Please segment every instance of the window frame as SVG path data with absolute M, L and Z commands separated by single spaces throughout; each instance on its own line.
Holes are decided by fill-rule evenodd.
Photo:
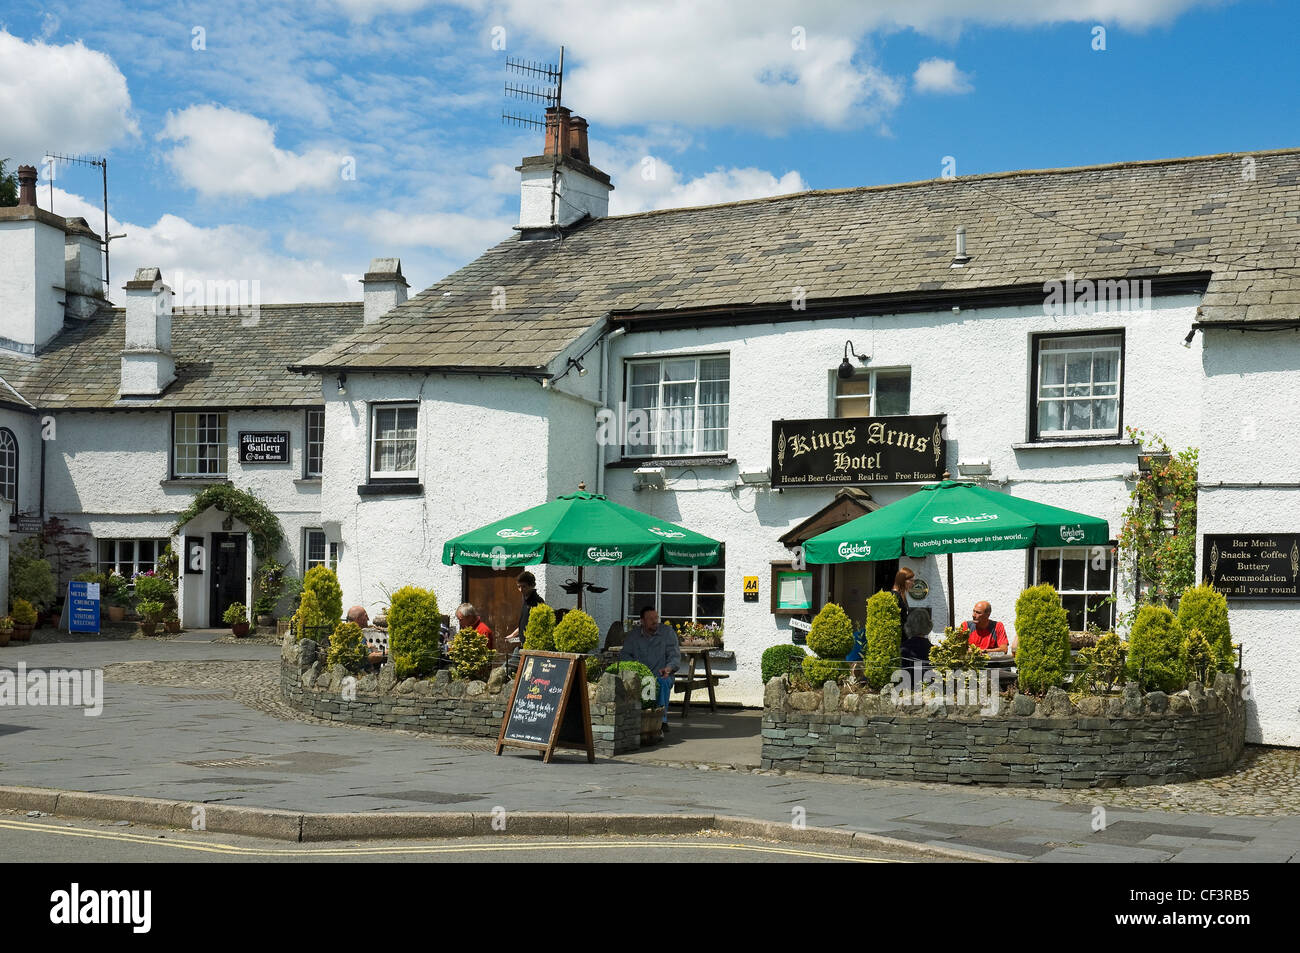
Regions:
M 337 574 L 340 543 L 327 540 L 323 529 L 316 527 L 307 527 L 303 529 L 301 571 L 304 577 L 309 570 L 317 565 L 326 565 Z M 324 548 L 324 555 L 322 559 L 313 561 L 311 555 L 311 545 L 312 537 L 318 535 Z
M 1032 334 L 1031 362 L 1029 383 L 1028 436 L 1031 441 L 1044 443 L 1059 442 L 1093 441 L 1098 442 L 1120 439 L 1124 432 L 1124 400 L 1126 388 L 1125 376 L 1127 367 L 1126 354 L 1127 341 L 1125 329 L 1121 328 L 1091 329 Z M 1043 350 L 1042 343 L 1050 340 L 1099 338 L 1108 336 L 1119 336 L 1118 357 L 1117 391 L 1115 398 L 1117 405 L 1117 420 L 1115 428 L 1105 431 L 1090 430 L 1084 431 L 1041 431 L 1039 424 L 1039 413 Z
M 882 367 L 857 368 L 850 380 L 860 380 L 865 376 L 869 380 L 870 394 L 866 395 L 869 401 L 867 417 L 888 416 L 911 416 L 911 398 L 912 366 L 908 365 L 904 366 Z M 877 373 L 897 373 L 905 370 L 908 375 L 908 409 L 903 415 L 883 415 L 878 412 Z M 832 382 L 831 405 L 831 416 L 836 419 L 854 419 L 845 417 L 840 412 L 841 401 L 861 400 L 864 395 L 842 395 L 838 392 L 844 381 L 839 378 L 838 369 L 830 369 L 830 375 Z
M 131 573 L 122 575 L 129 581 L 142 571 L 155 571 L 160 557 L 166 546 L 171 543 L 171 538 L 139 537 L 95 537 L 95 571 L 107 574 L 116 569 L 121 562 L 121 544 L 130 542 L 133 546 L 133 556 L 130 562 L 133 568 Z M 140 570 L 140 542 L 152 542 L 156 548 L 150 569 Z M 106 561 L 101 558 L 101 546 L 106 543 L 113 545 L 113 559 Z
M 691 599 L 692 611 L 690 621 L 716 622 L 725 627 L 727 607 L 725 565 L 725 560 L 715 566 L 705 567 L 677 566 L 623 566 L 623 603 L 627 610 L 626 618 L 636 619 L 641 608 L 639 604 L 633 606 L 631 579 L 631 572 L 636 571 L 643 572 L 653 570 L 655 574 L 655 589 L 653 602 L 662 620 L 666 618 L 679 622 L 687 621 L 674 614 L 665 615 L 662 610 L 663 590 L 663 570 L 691 572 Z M 716 596 L 722 598 L 722 613 L 717 616 L 701 616 L 699 612 L 699 601 L 701 594 L 699 583 L 701 572 L 721 572 L 721 586 L 717 592 L 706 591 L 704 596 Z M 674 592 L 670 595 L 686 595 Z
M 172 411 L 170 435 L 171 440 L 170 467 L 170 478 L 177 480 L 229 480 L 229 452 L 230 448 L 229 413 L 225 410 L 187 410 L 189 411 Z M 221 418 L 221 431 L 223 435 L 222 452 L 219 457 L 221 468 L 219 472 L 197 473 L 181 473 L 178 464 L 178 450 L 181 445 L 177 439 L 177 429 L 181 416 L 194 416 L 196 433 L 202 425 L 198 419 L 205 415 L 209 415 Z M 188 443 L 184 446 L 207 447 L 214 447 L 218 444 Z
M 634 411 L 645 409 L 633 407 L 631 400 L 632 368 L 638 366 L 658 365 L 659 369 L 657 412 L 662 412 L 664 385 L 675 383 L 664 379 L 664 368 L 668 362 L 691 360 L 695 362 L 693 416 L 692 447 L 700 447 L 702 431 L 719 429 L 702 427 L 703 415 L 698 412 L 700 405 L 700 366 L 703 361 L 725 359 L 727 363 L 727 424 L 724 430 L 724 446 L 719 449 L 682 451 L 666 450 L 661 441 L 663 429 L 655 428 L 655 445 L 647 452 L 633 452 L 627 440 L 628 424 L 624 424 L 624 433 L 620 434 L 621 458 L 642 460 L 671 457 L 698 457 L 703 458 L 724 456 L 729 452 L 731 392 L 731 373 L 730 352 L 724 352 L 691 353 L 628 358 L 624 360 L 623 375 L 623 398 L 628 418 Z
M 407 400 L 372 402 L 369 406 L 369 432 L 367 440 L 367 474 L 369 482 L 378 483 L 414 483 L 419 481 L 420 449 L 420 402 Z M 376 424 L 377 413 L 384 410 L 399 410 L 405 408 L 413 408 L 416 412 L 415 435 L 414 468 L 410 470 L 394 471 L 384 471 L 376 470 L 376 444 L 378 432 Z
M 1113 600 L 1109 606 L 1110 624 L 1102 627 L 1103 631 L 1112 631 L 1118 618 L 1119 572 L 1118 546 L 1117 541 L 1111 540 L 1104 544 L 1077 546 L 1056 546 L 1030 547 L 1027 552 L 1027 586 L 1039 585 L 1039 553 L 1045 551 L 1058 552 L 1058 572 L 1053 588 L 1057 590 L 1058 600 L 1062 595 L 1084 598 L 1084 628 L 1080 630 L 1071 629 L 1071 632 L 1086 632 L 1089 619 L 1087 601 L 1090 596 L 1109 597 Z M 1062 590 L 1058 587 L 1061 580 L 1061 565 L 1065 551 L 1080 550 L 1087 553 L 1099 547 L 1109 550 L 1110 572 L 1110 589 L 1106 592 L 1094 589 Z M 1085 567 L 1085 586 L 1091 569 Z
M 0 427 L 0 441 L 6 436 L 12 443 L 12 482 L 13 492 L 9 517 L 10 523 L 15 523 L 19 512 L 20 466 L 21 457 L 19 443 L 15 434 L 11 428 L 5 427 Z M 4 495 L 8 489 L 9 481 L 5 472 L 8 468 L 7 464 L 0 463 L 0 498 L 10 499 Z M 0 445 L 0 458 L 7 454 L 7 450 Z
M 309 408 L 305 411 L 304 426 L 304 449 L 303 472 L 304 479 L 321 479 L 323 475 L 323 468 L 325 437 L 325 408 Z M 319 415 L 320 421 L 320 441 L 312 442 L 312 420 L 314 415 Z M 319 447 L 318 469 L 312 469 L 313 446 Z

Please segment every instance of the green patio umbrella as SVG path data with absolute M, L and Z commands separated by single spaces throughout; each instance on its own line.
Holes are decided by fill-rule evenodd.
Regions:
M 710 567 L 721 561 L 721 542 L 616 503 L 604 496 L 580 491 L 532 508 L 457 537 L 445 542 L 441 561 L 447 565 L 489 566 L 499 568 L 544 564 L 578 567 L 580 584 L 583 567 L 605 565 Z M 582 605 L 582 588 L 578 592 L 578 606 Z
M 913 494 L 810 539 L 803 544 L 805 561 L 820 564 L 891 559 L 904 555 L 915 557 L 944 553 L 948 555 L 948 587 L 950 622 L 954 616 L 951 553 L 1104 544 L 1110 539 L 1106 520 L 1001 493 L 974 483 L 948 480 L 922 487 Z

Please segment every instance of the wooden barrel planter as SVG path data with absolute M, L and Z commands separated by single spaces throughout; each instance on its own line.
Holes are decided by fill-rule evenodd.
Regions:
M 642 746 L 657 744 L 662 738 L 662 729 L 664 710 L 661 706 L 649 709 L 643 709 L 641 715 L 641 742 Z
M 34 626 L 29 624 L 25 624 L 15 623 L 13 629 L 11 640 L 15 642 L 29 642 Z

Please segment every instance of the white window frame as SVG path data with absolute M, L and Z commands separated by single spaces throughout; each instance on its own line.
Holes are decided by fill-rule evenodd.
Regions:
M 664 368 L 668 363 L 682 361 L 695 361 L 694 379 L 695 391 L 692 405 L 694 424 L 691 442 L 693 448 L 698 448 L 702 441 L 702 431 L 720 429 L 703 427 L 703 415 L 700 411 L 700 364 L 705 360 L 727 360 L 727 425 L 723 430 L 723 447 L 707 450 L 694 449 L 687 451 L 665 449 L 661 441 L 664 431 L 662 415 L 654 427 L 655 446 L 645 452 L 627 442 L 628 432 L 623 434 L 622 457 L 630 459 L 648 459 L 656 457 L 706 457 L 724 455 L 728 452 L 730 423 L 730 353 L 713 353 L 673 355 L 664 357 L 629 359 L 624 364 L 624 397 L 629 419 L 627 431 L 634 429 L 630 416 L 639 409 L 632 406 L 631 393 L 634 367 L 655 365 L 659 368 L 658 396 L 654 412 L 665 416 L 663 394 L 665 385 L 688 382 L 664 381 Z
M 412 480 L 417 478 L 419 462 L 419 402 L 386 402 L 372 404 L 370 408 L 370 435 L 368 443 L 368 463 L 369 473 L 372 478 Z M 379 413 L 390 411 L 397 412 L 404 409 L 412 409 L 416 412 L 414 462 L 414 467 L 408 470 L 398 470 L 386 471 L 377 469 L 379 458 L 378 452 L 379 432 L 377 418 Z
M 832 415 L 837 418 L 844 417 L 841 408 L 855 401 L 868 400 L 868 413 L 862 416 L 876 417 L 881 415 L 878 406 L 878 391 L 877 378 L 878 374 L 893 375 L 906 371 L 908 375 L 908 409 L 901 416 L 911 414 L 911 366 L 906 366 L 863 369 L 856 370 L 851 380 L 869 379 L 870 394 L 841 394 L 840 389 L 847 382 L 840 379 L 836 370 L 831 372 L 834 383 L 832 402 Z
M 10 503 L 10 520 L 15 519 L 18 509 L 20 451 L 16 435 L 9 427 L 0 428 L 0 498 Z
M 172 478 L 177 479 L 196 479 L 226 478 L 228 473 L 228 451 L 229 439 L 228 414 L 223 411 L 178 411 L 172 415 Z M 205 461 L 201 452 L 198 456 L 199 469 L 192 472 L 183 472 L 180 467 L 180 450 L 181 446 L 218 449 L 210 460 Z M 198 441 L 199 430 L 214 427 L 219 430 L 222 437 L 221 443 Z M 182 442 L 179 438 L 182 425 L 193 417 L 194 442 Z M 215 469 L 203 470 L 205 462 L 211 464 Z M 215 424 L 204 418 L 216 418 Z
M 637 619 L 643 602 L 648 597 L 643 593 L 634 601 L 630 575 L 633 570 L 644 572 L 655 570 L 655 590 L 652 601 L 662 618 L 663 581 L 662 576 L 664 570 L 691 572 L 691 601 L 692 613 L 689 621 L 717 622 L 720 626 L 725 624 L 726 602 L 725 563 L 720 562 L 717 566 L 705 567 L 650 566 L 638 567 L 624 567 L 623 588 L 625 603 L 628 609 L 626 618 Z M 708 597 L 716 596 L 722 598 L 722 616 L 699 616 L 699 601 L 701 594 L 699 582 L 701 572 L 722 572 L 722 586 L 717 592 L 709 591 L 702 593 Z M 687 621 L 670 614 L 674 621 Z M 687 595 L 683 592 L 673 592 L 672 595 Z
M 1075 631 L 1086 631 L 1089 620 L 1088 599 L 1093 596 L 1112 597 L 1117 596 L 1117 556 L 1115 543 L 1111 542 L 1104 545 L 1031 548 L 1030 553 L 1030 585 L 1035 585 L 1042 581 L 1040 573 L 1040 555 L 1055 553 L 1058 565 L 1056 579 L 1052 583 L 1059 597 L 1082 598 L 1084 602 L 1084 629 Z M 1081 552 L 1085 559 L 1085 588 L 1065 590 L 1060 588 L 1062 566 L 1065 554 Z M 1086 588 L 1093 577 L 1094 571 L 1091 564 L 1099 549 L 1106 551 L 1109 564 L 1109 589 Z M 1117 606 L 1112 602 L 1108 608 L 1110 624 L 1100 626 L 1104 630 L 1112 629 L 1117 615 Z
M 1035 438 L 1046 440 L 1095 439 L 1117 438 L 1122 433 L 1123 419 L 1123 396 L 1125 336 L 1123 329 L 1074 334 L 1037 336 L 1034 341 L 1035 365 L 1033 376 L 1034 390 L 1030 413 Z M 1113 352 L 1116 358 L 1115 394 L 1069 396 L 1066 392 L 1060 397 L 1043 398 L 1042 393 L 1045 357 L 1049 354 L 1095 354 L 1102 351 Z M 1114 400 L 1116 425 L 1111 429 L 1043 430 L 1040 425 L 1040 411 L 1044 402 L 1063 402 L 1068 406 L 1071 401 Z M 1099 339 L 1118 337 L 1118 344 L 1098 344 Z M 1090 369 L 1089 389 L 1098 385 L 1091 378 Z M 1071 344 L 1077 342 L 1078 347 L 1060 347 L 1061 344 Z M 1048 341 L 1058 346 L 1044 348 Z M 1069 388 L 1068 383 L 1064 385 L 1048 385 Z
M 323 477 L 323 461 L 325 438 L 325 412 L 323 408 L 311 408 L 306 411 L 305 423 L 304 456 L 304 476 L 309 479 Z M 319 439 L 313 439 L 313 419 L 319 420 Z M 315 465 L 313 468 L 313 451 L 315 455 Z
M 306 572 L 317 565 L 328 565 L 330 569 L 337 573 L 339 548 L 339 542 L 327 541 L 323 529 L 315 528 L 306 528 L 303 532 L 302 567 L 302 573 L 305 577 Z M 320 559 L 313 559 L 311 552 L 313 538 L 319 538 L 324 558 Z
M 107 574 L 114 570 L 121 562 L 121 545 L 127 543 L 133 544 L 133 555 L 130 561 L 132 571 L 123 575 L 128 581 L 140 572 L 156 570 L 159 558 L 171 540 L 166 538 L 96 538 L 95 543 L 96 571 Z M 155 547 L 155 555 L 148 570 L 141 569 L 140 552 L 139 544 L 143 542 L 152 542 Z M 102 560 L 101 551 L 102 544 L 112 544 L 114 557 L 111 561 Z

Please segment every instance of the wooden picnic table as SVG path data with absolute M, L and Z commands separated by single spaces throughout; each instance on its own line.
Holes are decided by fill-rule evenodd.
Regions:
M 684 720 L 688 716 L 692 691 L 696 688 L 707 687 L 711 713 L 716 713 L 715 685 L 721 680 L 730 677 L 726 674 L 713 674 L 709 654 L 719 648 L 715 646 L 680 645 L 679 649 L 681 657 L 689 663 L 685 674 L 678 673 L 674 682 L 674 692 L 684 692 L 681 716 Z M 704 671 L 702 676 L 696 676 L 696 664 L 698 659 L 703 659 Z

